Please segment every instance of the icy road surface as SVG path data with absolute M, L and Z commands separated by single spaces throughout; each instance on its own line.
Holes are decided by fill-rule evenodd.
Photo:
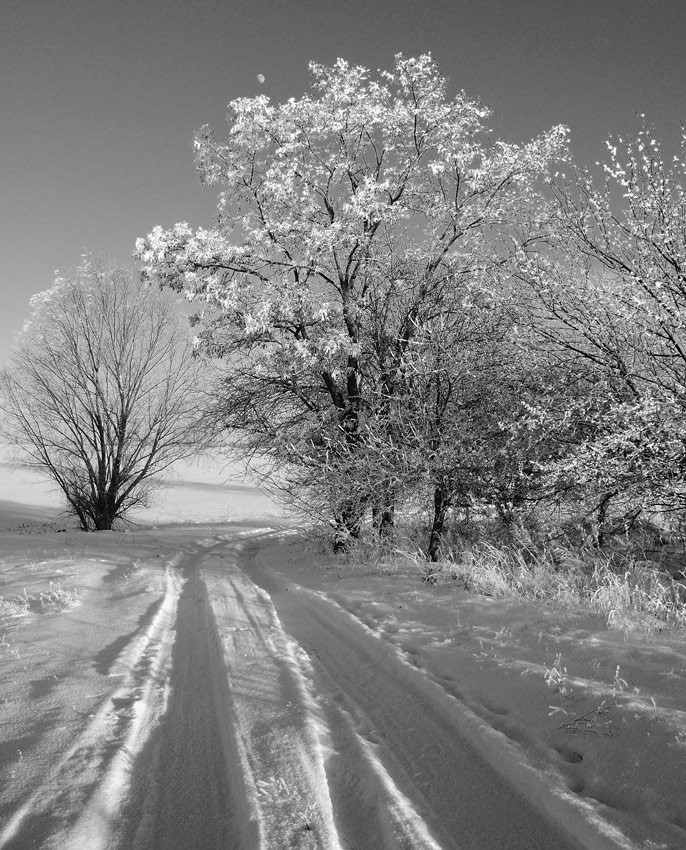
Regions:
M 4 558 L 2 592 L 39 582 L 59 572 L 64 586 L 79 586 L 78 600 L 55 612 L 31 610 L 5 618 L 2 648 L 0 850 L 287 850 L 293 848 L 347 850 L 562 850 L 635 846 L 543 771 L 532 766 L 516 743 L 469 709 L 446 680 L 430 675 L 394 645 L 320 590 L 299 585 L 279 553 L 279 531 L 238 528 L 195 531 L 185 528 L 130 535 L 74 535 L 73 552 L 62 562 L 32 539 L 24 558 Z

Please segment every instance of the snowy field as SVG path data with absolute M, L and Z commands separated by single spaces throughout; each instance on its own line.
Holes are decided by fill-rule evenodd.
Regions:
M 35 479 L 2 463 L 0 477 L 0 850 L 219 850 L 287 850 L 294 847 L 345 850 L 542 850 L 563 848 L 685 848 L 686 833 L 686 643 L 678 635 L 642 629 L 608 629 L 599 620 L 466 594 L 445 580 L 433 587 L 422 583 L 417 569 L 373 568 L 325 554 L 284 518 L 279 508 L 251 484 L 200 469 L 185 468 L 129 532 L 84 534 L 60 518 L 54 497 Z

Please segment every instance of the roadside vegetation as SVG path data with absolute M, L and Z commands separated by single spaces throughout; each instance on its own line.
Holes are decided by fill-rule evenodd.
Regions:
M 504 540 L 497 528 L 487 525 L 478 530 L 451 532 L 446 543 L 446 554 L 435 563 L 416 544 L 423 536 L 411 522 L 391 540 L 381 540 L 373 533 L 366 533 L 348 547 L 345 555 L 327 563 L 327 569 L 336 572 L 342 562 L 345 575 L 413 576 L 430 587 L 463 589 L 489 598 L 537 603 L 584 616 L 596 617 L 610 627 L 653 634 L 661 631 L 686 628 L 686 584 L 682 566 L 686 540 L 655 538 L 656 527 L 646 527 L 629 539 L 618 539 L 600 549 L 588 542 L 581 545 L 559 540 L 535 543 L 531 538 Z

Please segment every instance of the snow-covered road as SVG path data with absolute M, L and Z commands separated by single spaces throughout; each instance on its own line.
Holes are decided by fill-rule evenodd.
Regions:
M 278 534 L 267 529 L 220 530 L 193 537 L 190 530 L 155 540 L 127 573 L 126 562 L 104 574 L 101 559 L 81 559 L 82 603 L 51 618 L 19 624 L 25 647 L 39 640 L 46 656 L 38 679 L 37 659 L 18 652 L 4 659 L 9 681 L 3 717 L 15 735 L 5 752 L 30 735 L 24 687 L 54 677 L 60 697 L 33 701 L 31 727 L 36 743 L 6 774 L 17 786 L 0 793 L 0 849 L 57 848 L 64 850 L 287 850 L 294 847 L 339 850 L 528 850 L 628 847 L 612 829 L 603 830 L 526 761 L 514 743 L 470 711 L 441 680 L 424 670 L 320 590 L 298 585 L 274 554 Z M 57 637 L 64 645 L 54 653 Z

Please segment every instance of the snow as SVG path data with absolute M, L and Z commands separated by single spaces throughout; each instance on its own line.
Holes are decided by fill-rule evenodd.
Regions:
M 329 555 L 294 527 L 270 498 L 231 471 L 188 467 L 173 477 L 157 503 L 126 532 L 83 534 L 61 516 L 55 496 L 35 477 L 0 463 L 0 729 L 0 849 L 124 850 L 323 848 L 327 850 L 433 850 L 513 848 L 635 848 L 670 850 L 686 847 L 686 645 L 681 634 L 607 626 L 602 621 L 544 607 L 471 595 L 443 579 L 435 586 L 422 583 L 417 568 L 372 568 Z

